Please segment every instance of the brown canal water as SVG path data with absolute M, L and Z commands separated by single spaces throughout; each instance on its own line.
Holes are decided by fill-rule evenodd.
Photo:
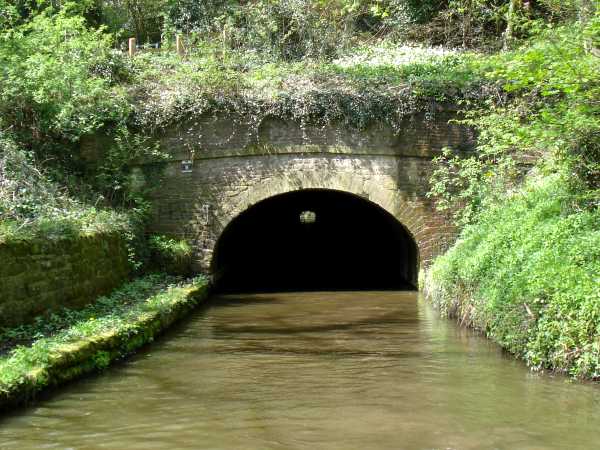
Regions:
M 0 449 L 145 449 L 268 450 L 465 449 L 600 449 L 600 386 L 570 382 L 564 378 L 533 374 L 490 342 L 439 317 L 415 292 L 343 292 L 231 295 L 214 298 L 210 305 L 141 353 L 101 375 L 76 382 L 38 405 L 0 420 Z

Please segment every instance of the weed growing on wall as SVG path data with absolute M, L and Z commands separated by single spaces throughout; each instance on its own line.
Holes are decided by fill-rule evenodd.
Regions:
M 247 122 L 255 132 L 264 118 L 271 117 L 292 120 L 305 124 L 339 123 L 348 127 L 363 129 L 375 122 L 389 123 L 394 129 L 400 129 L 401 122 L 406 116 L 419 112 L 434 113 L 436 103 L 482 102 L 486 98 L 499 95 L 493 83 L 487 83 L 478 70 L 479 63 L 475 55 L 402 46 L 386 45 L 380 47 L 360 48 L 337 60 L 330 62 L 263 63 L 246 54 L 224 56 L 209 48 L 182 61 L 172 54 L 153 54 L 141 55 L 134 61 L 136 76 L 136 100 L 133 121 L 140 130 L 155 131 L 184 121 L 191 122 L 198 117 L 225 114 L 235 120 Z
M 168 273 L 178 275 L 189 275 L 191 272 L 191 267 L 193 252 L 191 247 L 187 241 L 174 239 L 161 235 L 151 235 L 148 241 L 150 249 L 152 264 L 159 270 Z

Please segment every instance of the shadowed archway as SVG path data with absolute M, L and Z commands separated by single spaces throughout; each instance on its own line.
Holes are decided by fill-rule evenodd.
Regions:
M 389 213 L 374 203 L 356 195 L 340 191 L 320 189 L 305 189 L 277 195 L 253 205 L 230 222 L 221 235 L 216 246 L 212 265 L 218 289 L 230 291 L 380 289 L 403 289 L 416 287 L 418 268 L 418 250 L 414 239 L 402 224 Z

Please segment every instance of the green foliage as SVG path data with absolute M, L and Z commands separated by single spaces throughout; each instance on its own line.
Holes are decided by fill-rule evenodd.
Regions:
M 166 127 L 205 115 L 229 114 L 236 124 L 250 125 L 250 133 L 257 133 L 263 120 L 273 117 L 320 125 L 335 123 L 364 130 L 374 123 L 386 123 L 398 131 L 408 114 L 430 113 L 433 102 L 460 104 L 467 110 L 463 122 L 479 130 L 478 151 L 468 155 L 447 150 L 438 158 L 430 195 L 441 209 L 452 210 L 458 223 L 466 227 L 459 244 L 433 267 L 429 284 L 440 307 L 478 326 L 534 366 L 568 370 L 575 375 L 598 377 L 597 296 L 591 289 L 598 284 L 597 241 L 600 171 L 599 73 L 600 19 L 597 0 L 421 0 L 207 0 L 88 0 L 77 2 L 46 0 L 0 1 L 0 241 L 38 236 L 57 238 L 105 229 L 122 231 L 128 237 L 131 263 L 140 269 L 146 244 L 142 233 L 149 208 L 148 195 L 165 157 L 151 137 Z M 74 312 L 74 326 L 56 331 L 57 340 L 45 334 L 30 347 L 13 351 L 10 364 L 0 361 L 0 375 L 22 382 L 23 371 L 46 362 L 56 343 L 100 333 L 114 324 L 112 313 L 97 319 L 92 316 L 80 321 Z M 193 252 L 186 242 L 155 235 L 149 240 L 154 263 L 163 269 L 180 273 L 188 272 Z M 185 33 L 186 51 L 184 59 L 170 51 L 143 52 L 131 59 L 115 49 L 117 39 L 136 35 L 140 44 L 162 40 L 165 48 L 172 44 L 174 33 Z M 115 137 L 94 168 L 82 160 L 78 147 L 82 137 L 101 130 Z M 394 44 L 393 38 L 454 46 L 518 50 L 491 55 L 427 49 Z M 92 357 L 92 364 L 101 367 L 113 356 L 101 352 Z M 150 174 L 133 170 L 138 161 L 149 162 Z M 16 342 L 28 330 L 7 331 Z M 524 188 L 520 184 L 534 172 L 539 175 Z M 98 205 L 127 209 L 127 215 Z M 112 300 L 107 300 L 108 311 L 118 307 Z
M 203 36 L 210 34 L 212 40 L 222 40 L 225 46 L 258 51 L 287 60 L 309 57 L 333 57 L 353 43 L 362 32 L 372 35 L 388 33 L 391 28 L 405 26 L 411 22 L 426 21 L 445 5 L 445 0 L 428 0 L 424 1 L 406 0 L 272 0 L 249 2 L 218 0 L 199 2 L 187 0 L 172 0 L 169 5 L 165 27 L 167 31 L 178 31 Z
M 210 33 L 214 32 L 218 21 L 227 16 L 234 13 L 238 2 L 227 0 L 208 0 L 200 2 L 192 0 L 169 0 L 166 12 L 166 29 L 172 31 L 177 31 L 185 33 Z
M 80 310 L 64 309 L 50 315 L 36 317 L 34 323 L 14 328 L 3 329 L 0 335 L 0 342 L 7 342 L 29 344 L 38 339 L 53 337 L 74 327 L 84 327 L 92 324 L 96 327 L 103 318 L 111 319 L 115 316 L 127 314 L 131 312 L 132 307 L 140 305 L 149 298 L 179 281 L 177 278 L 160 275 L 149 275 L 126 284 L 113 292 L 110 296 L 97 298 L 96 302 Z
M 164 18 L 172 2 L 169 0 L 97 0 L 95 6 L 99 22 L 107 26 L 108 30 L 113 33 L 117 33 L 127 37 L 136 37 L 140 44 L 160 42 Z M 194 2 L 200 4 L 204 4 L 204 0 L 201 2 Z
M 121 125 L 114 132 L 114 142 L 107 150 L 95 172 L 94 186 L 101 199 L 113 208 L 117 208 L 122 211 L 126 211 L 129 223 L 129 228 L 123 230 L 128 244 L 129 262 L 134 271 L 139 272 L 143 270 L 149 257 L 149 249 L 144 235 L 146 223 L 151 212 L 150 195 L 159 183 L 164 167 L 163 163 L 168 159 L 168 155 L 160 150 L 158 142 L 154 141 L 148 137 L 138 133 L 133 133 L 126 127 Z M 145 163 L 144 170 L 140 169 L 135 170 L 135 164 Z
M 428 196 L 436 199 L 436 208 L 442 211 L 451 211 L 454 219 L 458 225 L 462 226 L 474 222 L 479 212 L 505 196 L 518 183 L 521 173 L 514 159 L 503 156 L 480 154 L 465 158 L 453 154 L 450 150 L 446 149 L 441 156 L 434 158 L 435 170 L 430 179 L 430 189 Z
M 470 111 L 465 122 L 479 129 L 478 153 L 466 158 L 447 152 L 437 160 L 439 166 L 433 176 L 431 195 L 442 209 L 452 209 L 459 224 L 465 226 L 457 243 L 447 254 L 437 259 L 427 275 L 426 285 L 429 296 L 442 311 L 482 330 L 505 348 L 523 358 L 534 368 L 562 371 L 576 377 L 600 379 L 600 170 L 600 76 L 597 59 L 586 47 L 595 26 L 597 16 L 584 23 L 547 30 L 518 51 L 485 58 L 480 67 L 486 77 L 502 86 L 507 95 L 501 102 L 491 100 L 487 109 Z
M 538 0 L 539 8 L 548 16 L 553 19 L 567 20 L 568 19 L 576 19 L 579 12 L 587 0 Z
M 103 351 L 99 351 L 92 357 L 92 362 L 94 366 L 95 367 L 100 370 L 107 368 L 110 363 L 111 359 L 111 356 L 109 352 Z
M 51 180 L 38 166 L 32 153 L 20 149 L 8 135 L 0 133 L 0 242 L 12 240 L 27 239 L 42 236 L 49 239 L 56 239 L 83 234 L 118 230 L 125 231 L 130 228 L 130 220 L 126 215 L 113 210 L 98 208 L 76 200 L 69 196 L 67 190 Z
M 218 0 L 195 2 L 180 0 L 120 0 L 65 2 L 20 0 L 10 5 L 4 0 L 0 44 L 0 126 L 9 130 L 32 171 L 40 171 L 44 178 L 12 174 L 12 206 L 3 195 L 3 234 L 17 236 L 22 224 L 36 223 L 38 232 L 75 233 L 90 226 L 77 224 L 96 216 L 98 205 L 131 209 L 135 224 L 141 224 L 149 208 L 147 190 L 156 174 L 136 173 L 131 168 L 137 160 L 160 161 L 163 157 L 148 137 L 152 131 L 194 115 L 226 113 L 251 119 L 255 132 L 264 118 L 274 116 L 306 123 L 341 122 L 351 127 L 365 128 L 375 122 L 386 122 L 396 128 L 407 114 L 427 110 L 431 100 L 454 103 L 468 101 L 480 106 L 482 100 L 497 94 L 492 84 L 511 73 L 497 73 L 486 81 L 485 76 L 505 63 L 520 60 L 517 56 L 491 63 L 470 54 L 437 53 L 386 43 L 348 49 L 364 36 L 389 34 L 393 28 L 426 22 L 446 13 L 478 15 L 500 17 L 507 2 L 462 1 L 362 0 L 276 0 L 249 2 Z M 89 27 L 105 23 L 111 31 L 133 33 L 142 41 L 178 31 L 189 33 L 188 57 L 183 61 L 172 53 L 143 53 L 131 60 L 112 48 L 116 41 L 102 28 Z M 103 129 L 117 137 L 94 168 L 81 158 L 78 147 L 81 137 Z M 593 131 L 581 139 L 579 162 L 572 167 L 590 174 L 586 177 L 591 183 L 597 172 Z M 484 172 L 499 159 L 495 156 L 472 163 Z M 593 42 L 594 21 L 587 29 L 587 42 Z M 523 88 L 513 81 L 511 95 Z M 496 109 L 496 118 L 511 116 Z M 500 187 L 510 184 L 497 177 Z M 512 177 L 517 172 L 505 164 Z M 558 6 L 544 7 L 559 13 Z M 486 64 L 493 66 L 489 71 L 480 68 Z M 14 163 L 9 170 L 25 166 Z
M 154 333 L 138 328 L 143 325 L 143 319 L 153 314 L 167 315 L 172 312 L 174 306 L 188 295 L 191 289 L 206 285 L 206 279 L 198 278 L 186 283 L 180 279 L 163 275 L 150 275 L 127 284 L 106 297 L 99 298 L 96 302 L 81 310 L 64 310 L 49 317 L 39 317 L 33 325 L 25 325 L 15 329 L 4 329 L 0 335 L 0 341 L 4 346 L 4 354 L 0 358 L 0 397 L 19 389 L 20 385 L 34 382 L 33 390 L 38 390 L 51 381 L 44 374 L 58 359 L 76 350 L 78 346 L 107 333 L 140 338 L 137 346 L 151 339 Z M 91 368 L 104 369 L 114 358 L 128 353 L 132 349 L 126 347 L 115 354 L 100 349 L 90 356 Z
M 48 11 L 34 16 L 26 23 L 4 31 L 0 37 L 0 75 L 2 82 L 0 93 L 0 125 L 11 132 L 0 131 L 0 169 L 2 176 L 0 195 L 0 234 L 3 239 L 26 239 L 37 236 L 52 238 L 75 236 L 84 233 L 119 230 L 128 234 L 131 247 L 137 239 L 135 231 L 148 208 L 144 189 L 133 189 L 131 167 L 136 159 L 156 160 L 163 157 L 145 138 L 130 132 L 123 126 L 117 127 L 115 145 L 108 149 L 95 172 L 82 167 L 77 146 L 80 138 L 110 124 L 122 123 L 129 114 L 129 106 L 122 88 L 116 84 L 127 79 L 129 69 L 127 59 L 112 49 L 112 38 L 101 30 L 89 30 L 83 17 L 77 15 L 77 9 L 67 2 L 59 12 Z M 105 207 L 131 208 L 129 215 Z M 92 172 L 87 181 L 82 175 Z
M 149 239 L 149 244 L 151 251 L 151 265 L 161 271 L 176 275 L 189 275 L 191 272 L 191 265 L 193 253 L 192 249 L 188 242 L 184 240 L 177 240 L 161 235 L 152 235 Z
M 480 329 L 507 349 L 523 358 L 534 368 L 563 371 L 577 377 L 600 378 L 600 220 L 600 210 L 581 209 L 578 205 L 579 192 L 572 190 L 561 175 L 531 177 L 525 187 L 494 206 L 486 208 L 479 216 L 477 222 L 464 230 L 459 241 L 448 253 L 437 260 L 428 274 L 426 283 L 429 296 L 442 311 Z
M 82 235 L 101 233 L 121 232 L 126 239 L 131 267 L 137 271 L 141 269 L 147 257 L 146 242 L 143 238 L 144 226 L 149 210 L 149 205 L 141 190 L 135 192 L 129 185 L 125 192 L 129 200 L 128 209 L 101 208 L 96 205 L 74 198 L 66 188 L 51 180 L 36 163 L 34 155 L 19 148 L 9 136 L 0 133 L 0 243 L 19 240 L 76 238 Z M 127 165 L 123 164 L 114 169 L 115 176 L 127 170 Z
M 327 6 L 315 1 L 305 0 L 282 0 L 271 2 L 256 2 L 252 8 L 245 9 L 242 17 L 244 21 L 243 26 L 234 26 L 229 28 L 233 46 L 238 46 L 243 43 L 251 48 L 271 53 L 276 57 L 286 60 L 294 60 L 306 57 L 312 58 L 319 57 L 333 57 L 339 48 L 348 45 L 351 41 L 351 35 L 344 32 L 343 27 L 338 25 L 337 21 L 343 21 L 343 17 L 336 17 Z M 344 37 L 340 42 L 340 35 Z
M 136 174 L 132 172 L 135 164 L 142 162 L 150 164 L 166 161 L 168 155 L 160 150 L 159 143 L 151 140 L 151 138 L 138 133 L 132 133 L 126 126 L 120 126 L 114 133 L 114 144 L 109 147 L 101 162 L 96 174 L 97 190 L 102 193 L 112 206 L 127 206 L 141 209 L 148 208 L 146 195 L 150 188 L 145 186 L 155 184 L 144 179 L 142 174 Z
M 0 78 L 2 85 L 0 92 L 0 116 L 5 127 L 10 126 L 20 139 L 38 147 L 48 147 L 47 139 L 54 139 L 75 143 L 82 135 L 95 131 L 108 122 L 121 120 L 127 113 L 127 106 L 119 89 L 111 86 L 111 74 L 98 69 L 114 66 L 109 61 L 118 57 L 111 49 L 111 38 L 100 30 L 87 29 L 84 18 L 77 16 L 69 16 L 65 11 L 55 15 L 40 14 L 24 25 L 4 32 L 0 37 Z
M 387 44 L 356 49 L 342 57 L 329 62 L 317 62 L 313 61 L 266 63 L 245 54 L 223 54 L 206 49 L 201 54 L 192 54 L 183 62 L 171 54 L 154 53 L 142 55 L 134 60 L 136 77 L 135 84 L 141 88 L 136 93 L 135 123 L 139 127 L 148 130 L 155 130 L 206 114 L 228 113 L 235 120 L 249 121 L 252 129 L 256 131 L 264 118 L 273 117 L 295 120 L 302 123 L 342 123 L 353 128 L 364 128 L 375 122 L 386 122 L 395 128 L 399 127 L 403 118 L 410 113 L 429 111 L 432 101 L 455 102 L 466 100 L 478 102 L 490 95 L 489 84 L 474 71 L 472 55 Z
M 598 204 L 600 149 L 600 106 L 597 101 L 600 96 L 600 75 L 596 57 L 585 51 L 583 37 L 589 29 L 573 25 L 545 31 L 531 43 L 516 51 L 486 58 L 479 67 L 483 76 L 502 86 L 511 100 L 499 102 L 495 99 L 489 99 L 487 108 L 469 111 L 465 122 L 479 129 L 478 152 L 467 159 L 447 153 L 436 161 L 441 164 L 433 175 L 431 196 L 437 199 L 441 208 L 456 210 L 456 219 L 462 224 L 473 221 L 487 202 L 492 203 L 516 186 L 527 167 L 535 162 L 547 173 L 558 172 L 577 175 L 569 179 L 569 183 L 581 183 L 581 197 L 591 199 L 591 205 Z
M 7 0 L 0 0 L 0 32 L 1 32 L 14 26 L 17 21 L 18 17 L 18 11 L 16 7 Z
M 434 18 L 437 14 L 445 9 L 448 5 L 447 0 L 395 0 L 389 2 L 389 16 L 401 16 L 404 11 L 410 22 L 421 23 L 425 23 Z

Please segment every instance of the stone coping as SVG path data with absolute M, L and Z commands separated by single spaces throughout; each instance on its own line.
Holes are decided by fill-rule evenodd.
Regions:
M 0 412 L 6 412 L 10 409 L 32 403 L 51 389 L 94 372 L 101 370 L 111 363 L 123 358 L 153 340 L 177 321 L 188 315 L 192 310 L 207 298 L 211 287 L 207 282 L 203 284 L 190 284 L 183 288 L 183 295 L 176 296 L 170 304 L 167 311 L 155 311 L 143 313 L 123 326 L 93 337 L 61 345 L 51 354 L 48 363 L 40 365 L 27 373 L 21 383 L 16 384 L 0 392 Z

